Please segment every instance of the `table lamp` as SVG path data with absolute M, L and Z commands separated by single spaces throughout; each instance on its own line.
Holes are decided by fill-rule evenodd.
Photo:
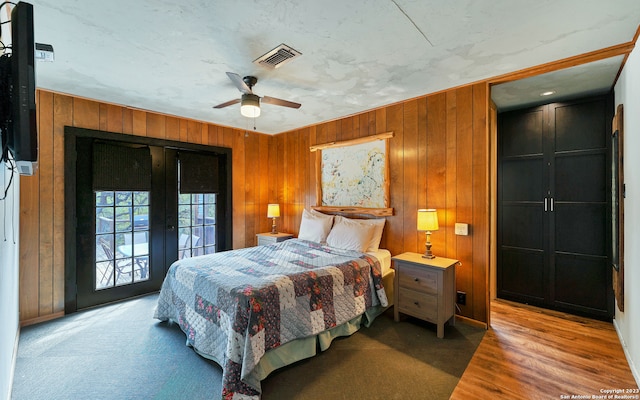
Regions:
M 275 234 L 277 233 L 276 226 L 276 218 L 280 217 L 280 213 L 279 204 L 268 204 L 267 217 L 273 219 L 272 225 L 272 229 L 271 233 Z
M 425 258 L 431 259 L 435 258 L 431 250 L 431 246 L 430 238 L 431 232 L 439 229 L 438 223 L 437 212 L 435 209 L 419 209 L 417 219 L 417 230 L 426 232 L 425 252 L 423 256 Z

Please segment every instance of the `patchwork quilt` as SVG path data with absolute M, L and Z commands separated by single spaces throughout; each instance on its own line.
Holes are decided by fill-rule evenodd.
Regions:
M 311 336 L 340 325 L 362 314 L 369 308 L 379 305 L 386 307 L 388 302 L 382 283 L 381 266 L 376 258 L 363 253 L 338 249 L 303 240 L 293 239 L 279 243 L 178 260 L 171 266 L 163 283 L 154 317 L 161 320 L 171 320 L 177 323 L 186 335 L 188 344 L 204 356 L 215 360 L 223 369 L 222 397 L 226 399 L 260 399 L 260 381 L 253 370 L 265 353 L 295 339 Z

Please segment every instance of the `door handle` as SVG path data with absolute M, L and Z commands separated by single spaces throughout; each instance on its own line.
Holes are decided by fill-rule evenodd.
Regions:
M 548 199 L 546 196 L 544 199 L 544 211 L 547 212 L 548 210 Z
M 550 199 L 550 211 L 553 212 L 554 210 L 554 200 L 552 196 Z

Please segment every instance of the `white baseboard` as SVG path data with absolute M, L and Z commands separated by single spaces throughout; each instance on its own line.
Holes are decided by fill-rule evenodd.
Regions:
M 640 374 L 633 361 L 631 357 L 626 343 L 622 335 L 619 327 L 616 320 L 613 318 L 613 324 L 616 331 L 624 352 L 626 359 L 636 383 L 636 385 L 640 386 Z

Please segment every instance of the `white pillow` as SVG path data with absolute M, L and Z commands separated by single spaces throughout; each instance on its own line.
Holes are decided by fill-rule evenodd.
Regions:
M 335 224 L 331 230 L 327 238 L 327 244 L 330 246 L 347 250 L 353 250 L 362 252 L 366 251 L 368 247 L 375 229 L 374 225 L 362 224 L 359 223 L 354 220 L 346 218 L 341 218 L 336 220 Z
M 384 227 L 386 220 L 385 218 L 369 219 L 352 219 L 340 216 L 336 216 L 335 221 L 336 225 L 340 220 L 346 219 L 362 226 L 373 226 L 374 228 L 369 244 L 367 246 L 366 252 L 374 252 L 378 251 Z
M 303 208 L 302 218 L 299 230 L 298 237 L 300 239 L 312 241 L 320 243 L 325 243 L 333 224 L 334 216 L 323 214 L 314 210 L 308 211 Z

